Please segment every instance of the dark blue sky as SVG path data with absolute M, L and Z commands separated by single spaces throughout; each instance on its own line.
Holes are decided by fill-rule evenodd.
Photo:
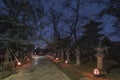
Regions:
M 103 22 L 103 24 L 99 26 L 104 28 L 104 30 L 100 33 L 103 33 L 108 36 L 111 40 L 116 41 L 116 40 L 120 40 L 119 37 L 115 36 L 117 35 L 112 35 L 111 37 L 111 33 L 115 32 L 115 30 L 113 26 L 114 22 L 116 19 L 114 16 L 106 14 L 104 14 L 101 18 L 97 19 L 96 19 L 97 17 L 95 16 L 99 15 L 99 14 L 102 10 L 107 9 L 108 6 L 102 3 L 97 2 L 97 0 L 82 0 L 83 2 L 83 3 L 80 7 L 80 14 L 78 15 L 85 16 L 86 16 L 94 20 L 98 21 Z M 48 12 L 50 7 L 53 6 L 54 3 L 54 9 L 58 12 L 63 12 L 65 16 L 69 16 L 72 15 L 70 10 L 66 9 L 65 9 L 61 6 L 62 2 L 63 4 L 65 0 L 41 0 L 41 4 L 44 6 L 45 10 L 46 13 L 50 13 Z M 45 35 L 47 40 L 48 37 L 49 39 L 51 35 L 52 37 L 52 31 L 53 33 L 52 28 L 52 24 L 46 28 L 45 29 L 46 35 Z M 73 7 L 76 6 L 76 1 L 78 0 L 69 0 L 72 1 L 72 5 Z M 64 29 L 61 27 L 63 26 L 58 26 L 62 28 L 61 30 L 65 30 L 66 30 L 64 26 Z M 83 20 L 80 19 L 79 21 L 81 22 L 82 25 Z M 109 0 L 108 0 L 104 0 L 102 1 L 109 2 Z M 64 25 L 61 23 L 59 23 L 59 25 Z
M 95 17 L 98 16 L 100 12 L 108 7 L 108 6 L 102 3 L 99 3 L 99 0 L 80 0 L 82 1 L 82 5 L 80 7 L 79 14 L 80 16 L 84 16 L 94 20 L 97 21 L 103 22 L 103 24 L 99 26 L 104 28 L 104 30 L 100 33 L 103 33 L 108 36 L 111 40 L 119 40 L 119 39 L 116 35 L 112 35 L 111 37 L 111 32 L 112 34 L 115 30 L 113 26 L 113 24 L 116 19 L 115 17 L 107 14 L 104 14 L 101 18 Z M 49 10 L 51 6 L 58 12 L 60 12 L 64 13 L 64 16 L 70 16 L 72 15 L 71 10 L 67 9 L 64 9 L 62 6 L 62 4 L 67 0 L 31 0 L 32 4 L 36 5 L 37 7 L 39 1 L 40 3 L 43 7 L 44 7 L 46 16 L 49 15 Z M 46 40 L 48 39 L 52 39 L 51 38 L 53 32 L 52 28 L 53 29 L 52 25 L 53 27 L 52 23 L 51 25 L 45 27 L 43 33 Z M 59 25 L 61 31 L 63 31 L 67 30 L 67 27 L 65 27 L 65 23 L 64 25 L 61 21 L 58 25 Z M 38 45 L 40 45 L 42 43 L 43 46 L 44 42 L 39 40 L 35 40 L 35 44 Z M 73 7 L 77 6 L 76 5 L 77 0 L 70 0 Z M 79 19 L 79 21 L 81 24 L 81 26 L 84 22 L 83 19 Z M 49 18 L 44 18 L 44 21 L 49 21 Z M 0 6 L 3 6 L 1 0 L 0 2 Z M 104 0 L 102 1 L 109 2 L 109 0 L 108 0 Z M 39 30 L 38 33 L 39 35 Z

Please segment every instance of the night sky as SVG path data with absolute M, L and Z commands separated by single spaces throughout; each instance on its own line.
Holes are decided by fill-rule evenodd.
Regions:
M 102 3 L 96 2 L 96 0 L 86 0 L 82 6 L 81 4 L 80 11 L 80 15 L 82 16 L 86 16 L 94 20 L 95 19 L 97 21 L 103 22 L 103 24 L 99 26 L 104 28 L 104 30 L 100 33 L 103 33 L 107 36 L 113 41 L 119 40 L 119 37 L 115 36 L 117 35 L 112 35 L 111 37 L 111 33 L 114 33 L 115 30 L 113 26 L 114 22 L 116 19 L 115 17 L 111 15 L 105 14 L 99 19 L 96 19 L 96 16 L 99 15 L 100 12 L 108 7 L 108 6 Z M 49 7 L 53 5 L 54 4 L 55 4 L 54 7 L 55 10 L 59 12 L 64 12 L 65 16 L 71 15 L 71 12 L 68 10 L 66 10 L 61 6 L 62 2 L 63 4 L 65 0 L 42 0 L 41 2 L 43 3 L 41 3 L 45 8 L 46 12 L 49 13 L 46 11 L 49 11 Z M 52 23 L 51 26 L 50 26 L 47 28 L 46 29 L 48 34 L 46 34 L 46 38 L 51 35 L 52 29 Z M 76 6 L 76 1 L 78 0 L 72 0 L 72 6 Z M 104 1 L 109 3 L 109 0 L 102 0 Z M 84 21 L 80 19 L 81 25 L 83 22 Z M 62 25 L 61 22 L 60 24 Z M 60 25 L 59 27 L 61 27 Z
M 103 22 L 103 24 L 98 27 L 102 27 L 105 29 L 100 33 L 104 33 L 107 36 L 113 41 L 120 40 L 118 39 L 120 38 L 115 35 L 110 36 L 115 30 L 113 26 L 114 22 L 116 19 L 115 17 L 111 15 L 105 14 L 100 18 L 99 19 L 95 16 L 99 15 L 99 14 L 102 10 L 107 9 L 108 6 L 102 3 L 99 3 L 99 0 L 98 1 L 96 0 L 81 0 L 82 4 L 83 3 L 80 7 L 79 14 L 81 16 L 87 17 L 91 19 L 96 21 Z M 44 8 L 44 9 L 46 16 L 49 16 L 49 10 L 51 6 L 57 11 L 55 12 L 60 12 L 64 13 L 64 15 L 65 17 L 70 16 L 72 15 L 71 11 L 62 7 L 62 4 L 67 0 L 31 0 L 31 3 L 35 5 L 36 6 L 37 6 L 39 1 L 40 3 Z M 53 28 L 52 25 L 54 24 L 50 24 L 50 25 L 45 27 L 43 32 L 44 36 L 44 38 L 48 39 L 50 40 L 53 32 Z M 65 25 L 62 21 L 60 22 L 59 22 L 58 26 L 59 26 L 61 31 L 63 31 L 67 30 L 67 25 Z M 38 47 L 41 43 L 42 45 L 42 46 L 46 44 L 42 41 L 38 40 L 34 40 L 34 43 L 37 44 Z M 88 22 L 80 18 L 79 21 L 82 27 L 83 24 L 84 26 L 84 23 Z M 69 0 L 73 2 L 71 2 L 73 7 L 77 6 L 76 5 L 77 0 Z M 45 16 L 44 21 L 49 21 L 49 19 L 50 18 L 46 17 Z M 4 6 L 2 2 L 0 2 L 0 6 Z M 109 0 L 102 0 L 104 1 L 109 3 Z M 39 31 L 36 33 L 39 34 Z

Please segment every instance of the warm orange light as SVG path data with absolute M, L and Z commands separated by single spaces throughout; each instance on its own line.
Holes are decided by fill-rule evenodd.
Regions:
M 17 65 L 20 66 L 21 64 L 21 62 L 18 62 Z
M 68 61 L 66 59 L 65 64 L 68 64 Z
M 27 62 L 28 61 L 31 59 L 27 58 Z
M 56 58 L 57 61 L 59 58 Z
M 94 69 L 94 75 L 99 75 L 100 73 L 98 69 Z

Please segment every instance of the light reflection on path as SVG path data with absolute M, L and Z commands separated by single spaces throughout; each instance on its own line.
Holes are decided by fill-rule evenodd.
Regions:
M 62 72 L 51 62 L 46 59 L 45 56 L 35 56 L 33 61 L 30 63 L 26 65 L 25 65 L 18 70 L 21 71 L 17 74 L 11 76 L 5 79 L 6 80 L 71 80 Z
M 36 66 L 40 61 L 41 59 L 41 61 L 46 57 L 44 56 L 35 56 L 33 65 Z

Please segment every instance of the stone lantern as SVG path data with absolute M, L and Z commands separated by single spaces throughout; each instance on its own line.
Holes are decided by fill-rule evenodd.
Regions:
M 100 47 L 95 48 L 97 52 L 98 53 L 94 55 L 97 57 L 97 68 L 101 70 L 103 69 L 103 59 L 105 56 L 105 54 L 103 54 L 105 50 L 106 52 L 107 48 L 108 47 L 104 47 L 98 46 Z

